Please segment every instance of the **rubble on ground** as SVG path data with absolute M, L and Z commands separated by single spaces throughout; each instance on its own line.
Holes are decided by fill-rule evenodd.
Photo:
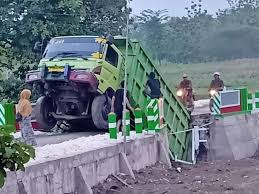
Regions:
M 246 193 L 257 194 L 259 189 L 259 159 L 257 157 L 236 161 L 228 161 L 206 162 L 202 162 L 194 166 L 189 165 L 174 164 L 174 168 L 170 169 L 166 166 L 160 163 L 142 170 L 135 172 L 136 179 L 134 181 L 131 177 L 121 174 L 117 176 L 128 184 L 128 186 L 119 181 L 111 175 L 103 184 L 93 187 L 94 194 L 113 194 L 117 193 L 126 194 L 150 194 L 148 193 L 157 194 L 187 194 L 192 193 L 203 194 L 207 193 L 214 194 L 220 194 L 224 193 L 229 194 L 242 194 Z M 177 168 L 181 168 L 181 173 L 178 172 Z

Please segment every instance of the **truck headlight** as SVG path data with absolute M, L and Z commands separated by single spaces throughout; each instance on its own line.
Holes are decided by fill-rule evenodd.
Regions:
M 38 75 L 37 74 L 33 74 L 28 76 L 28 80 L 33 80 L 38 79 Z
M 89 78 L 89 75 L 87 74 L 78 74 L 77 76 L 76 74 L 76 79 L 80 80 L 84 80 Z
M 31 72 L 30 71 L 27 75 L 26 73 L 26 82 L 31 82 L 36 81 L 41 79 L 41 75 L 40 71 L 35 71 Z

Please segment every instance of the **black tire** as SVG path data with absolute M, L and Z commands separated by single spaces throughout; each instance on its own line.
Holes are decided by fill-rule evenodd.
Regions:
M 111 107 L 111 100 L 108 96 L 107 99 L 105 95 L 99 95 L 101 96 L 96 96 L 93 101 L 91 111 L 92 115 L 92 119 L 95 126 L 99 129 L 108 129 L 108 114 L 110 113 Z
M 45 131 L 49 131 L 55 126 L 57 122 L 55 118 L 49 114 L 52 112 L 54 112 L 55 108 L 54 108 L 52 99 L 48 97 L 44 96 L 42 96 L 37 100 L 35 108 L 35 115 L 37 122 L 41 128 Z

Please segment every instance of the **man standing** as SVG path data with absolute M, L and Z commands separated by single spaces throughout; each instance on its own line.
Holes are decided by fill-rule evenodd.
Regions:
M 162 94 L 160 88 L 160 81 L 157 79 L 155 79 L 155 74 L 156 73 L 152 72 L 149 74 L 149 78 L 147 82 L 146 81 L 145 89 L 144 93 L 152 99 L 158 99 L 159 116 L 160 118 L 160 125 L 161 127 L 164 123 L 164 112 L 163 105 L 164 103 Z M 149 92 L 146 91 L 149 89 Z
M 111 112 L 114 112 L 116 114 L 117 122 L 117 131 L 119 132 L 121 129 L 122 124 L 123 110 L 123 106 L 124 88 L 124 81 L 121 82 L 121 87 L 117 90 L 112 98 L 112 101 Z M 130 104 L 128 98 L 128 93 L 127 91 L 126 103 L 127 109 L 128 109 L 133 112 L 134 110 L 132 106 Z
M 152 99 L 156 99 L 154 98 L 159 99 L 161 97 L 160 82 L 158 79 L 155 79 L 155 74 L 156 73 L 152 72 L 149 74 L 149 78 L 147 82 L 145 88 L 146 86 L 145 93 L 145 94 L 149 96 Z M 149 87 L 150 92 L 148 92 L 146 91 Z

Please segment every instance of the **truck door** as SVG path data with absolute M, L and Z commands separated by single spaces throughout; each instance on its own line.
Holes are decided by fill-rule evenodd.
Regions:
M 121 61 L 121 56 L 114 45 L 107 45 L 104 54 L 105 52 L 104 58 L 105 60 L 102 66 L 102 70 L 100 78 L 99 89 L 103 92 L 109 87 L 113 88 L 115 90 L 118 88 L 119 84 L 120 65 Z

